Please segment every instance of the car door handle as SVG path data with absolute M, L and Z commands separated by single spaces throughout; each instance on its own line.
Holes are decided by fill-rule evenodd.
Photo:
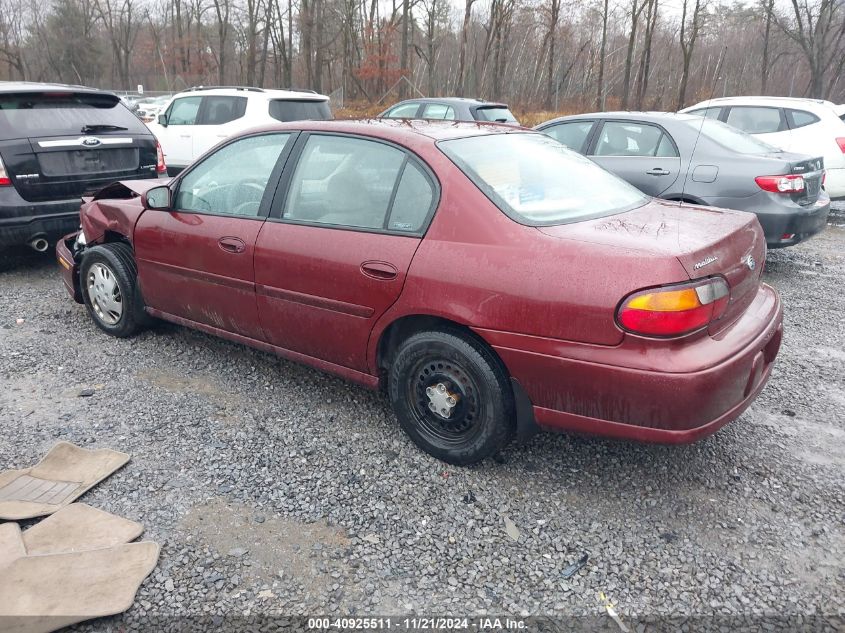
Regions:
M 363 274 L 371 278 L 379 280 L 391 280 L 396 278 L 398 274 L 397 268 L 390 263 L 378 261 L 367 261 L 362 263 L 360 269 Z
M 662 168 L 654 168 L 645 172 L 645 173 L 649 175 L 656 176 L 665 176 L 670 174 L 670 171 Z
M 226 252 L 235 254 L 244 252 L 246 248 L 246 244 L 240 239 L 236 237 L 223 237 L 218 240 L 218 244 L 221 249 Z

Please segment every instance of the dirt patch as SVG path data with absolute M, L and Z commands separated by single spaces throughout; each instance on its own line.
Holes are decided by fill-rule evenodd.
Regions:
M 199 375 L 186 376 L 163 370 L 155 369 L 148 369 L 137 372 L 137 377 L 165 390 L 177 393 L 192 393 L 213 396 L 220 396 L 222 392 L 221 386 L 212 379 Z
M 261 522 L 255 520 L 256 512 L 254 508 L 229 503 L 218 498 L 190 510 L 180 523 L 181 528 L 191 533 L 222 556 L 240 557 L 250 563 L 252 577 L 267 582 L 280 574 L 291 576 L 308 591 L 323 591 L 332 581 L 329 568 L 340 560 L 349 543 L 345 530 L 321 523 L 303 523 L 275 517 L 262 517 Z

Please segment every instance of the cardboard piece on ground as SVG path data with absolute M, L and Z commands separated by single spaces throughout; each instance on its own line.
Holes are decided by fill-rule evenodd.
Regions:
M 0 569 L 0 629 L 5 633 L 47 633 L 84 620 L 112 615 L 125 611 L 131 606 L 141 583 L 154 570 L 161 549 L 156 543 L 140 542 L 89 551 L 39 556 L 22 556 Z
M 93 486 L 113 473 L 129 461 L 130 455 L 108 449 L 87 450 L 66 442 L 58 442 L 36 466 L 25 469 L 0 472 L 0 519 L 19 520 L 52 514 L 62 507 L 72 502 Z
M 54 514 L 23 532 L 22 539 L 27 555 L 42 555 L 91 550 L 128 543 L 141 535 L 143 528 L 141 524 L 122 518 L 81 503 L 73 503 L 59 510 Z M 2 560 L 2 545 L 0 541 L 0 560 Z

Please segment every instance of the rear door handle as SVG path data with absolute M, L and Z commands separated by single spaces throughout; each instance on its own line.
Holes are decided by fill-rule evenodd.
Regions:
M 670 174 L 670 171 L 662 168 L 654 168 L 645 172 L 645 173 L 649 175 L 658 176 L 665 176 Z
M 246 244 L 240 239 L 236 237 L 223 237 L 218 240 L 218 244 L 221 249 L 226 252 L 235 254 L 244 252 L 246 248 Z
M 367 261 L 362 263 L 360 269 L 363 274 L 371 278 L 379 280 L 391 280 L 396 278 L 398 274 L 397 268 L 390 263 L 378 261 Z

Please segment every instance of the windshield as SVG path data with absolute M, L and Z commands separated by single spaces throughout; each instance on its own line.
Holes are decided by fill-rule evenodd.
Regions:
M 701 134 L 711 140 L 733 151 L 743 154 L 767 154 L 781 151 L 781 150 L 762 141 L 734 127 L 719 121 L 708 119 L 702 121 L 684 121 L 688 125 L 692 127 L 697 131 L 701 129 Z
M 551 138 L 540 133 L 521 133 L 478 136 L 439 142 L 438 146 L 502 211 L 517 222 L 536 226 L 561 224 L 620 213 L 644 205 L 649 199 L 637 189 Z
M 517 123 L 517 120 L 507 107 L 479 107 L 476 111 L 476 116 L 477 120 L 493 122 L 502 122 Z
M 269 107 L 269 112 L 270 116 L 277 120 L 284 122 L 288 121 L 311 120 L 328 120 L 332 118 L 328 102 L 323 100 L 271 100 Z
M 93 130 L 97 132 L 120 131 L 128 130 L 138 134 L 149 134 L 148 130 L 132 112 L 116 97 L 108 94 L 78 94 L 62 92 L 0 94 L 0 134 L 5 138 L 15 138 L 35 136 L 68 135 L 82 134 L 84 130 Z

